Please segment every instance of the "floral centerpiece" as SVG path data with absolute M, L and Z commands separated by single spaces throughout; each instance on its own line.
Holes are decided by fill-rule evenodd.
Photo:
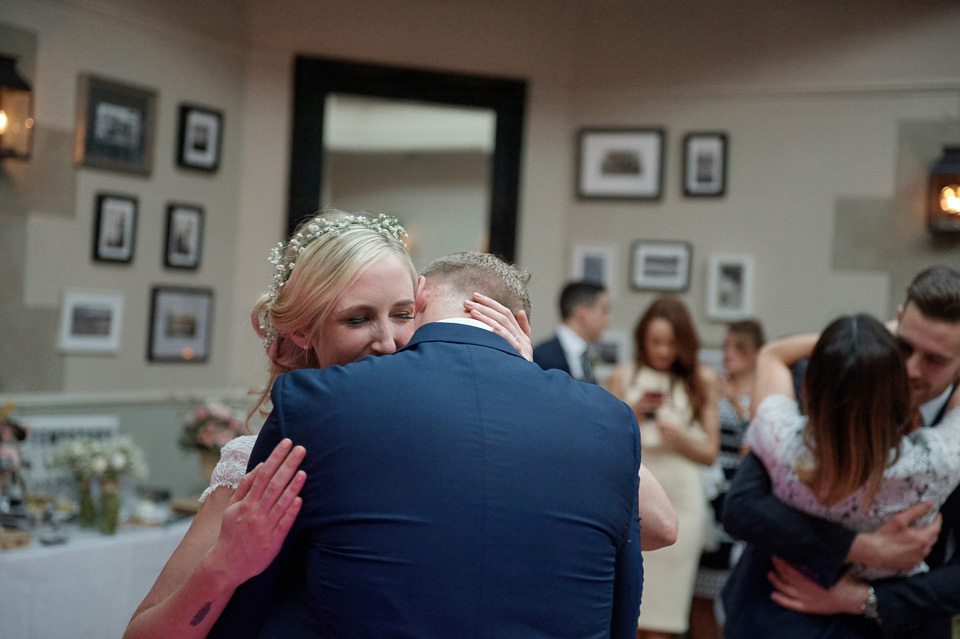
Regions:
M 207 451 L 219 454 L 220 449 L 231 440 L 238 436 L 247 432 L 243 421 L 226 404 L 216 401 L 209 401 L 186 414 L 183 427 L 178 443 L 183 449 Z
M 117 493 L 120 479 L 127 474 L 144 479 L 147 475 L 147 465 L 143 449 L 126 436 L 120 436 L 97 441 L 90 438 L 78 438 L 60 442 L 50 453 L 49 466 L 67 469 L 75 476 L 80 494 L 80 507 L 79 518 L 82 526 L 91 526 L 99 521 L 101 533 L 112 534 L 116 530 L 119 512 L 119 499 Z M 93 480 L 99 481 L 100 503 L 99 514 L 94 505 L 91 486 Z
M 202 477 L 208 482 L 219 459 L 221 448 L 237 436 L 248 433 L 245 424 L 229 406 L 220 401 L 210 400 L 187 413 L 178 442 L 181 447 L 188 450 L 197 450 L 200 454 L 200 464 Z

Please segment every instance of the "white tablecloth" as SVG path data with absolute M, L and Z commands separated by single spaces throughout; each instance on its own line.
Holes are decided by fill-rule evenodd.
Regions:
M 189 527 L 190 519 L 157 529 L 121 528 L 115 536 L 104 536 L 95 532 L 75 531 L 65 544 L 45 547 L 34 541 L 30 547 L 0 552 L 0 639 L 119 639 L 133 613 L 151 587 L 163 566 Z

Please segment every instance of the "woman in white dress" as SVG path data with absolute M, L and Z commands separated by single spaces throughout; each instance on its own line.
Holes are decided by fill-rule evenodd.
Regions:
M 269 362 L 269 380 L 251 411 L 263 412 L 273 383 L 280 374 L 298 369 L 344 365 L 364 357 L 390 354 L 404 346 L 413 334 L 414 294 L 417 276 L 402 238 L 406 233 L 394 218 L 382 215 L 376 218 L 334 212 L 321 214 L 302 225 L 290 240 L 273 250 L 271 260 L 276 266 L 273 283 L 253 308 L 253 327 L 264 343 Z M 297 468 L 306 451 L 287 440 L 282 441 L 264 464 L 245 474 L 255 436 L 241 437 L 225 447 L 201 506 L 185 536 L 131 620 L 124 637 L 128 639 L 204 638 L 238 585 L 262 571 L 277 554 L 300 508 L 299 491 L 306 476 Z M 505 307 L 482 295 L 464 302 L 470 313 L 512 343 L 528 359 L 532 359 L 529 324 L 522 311 L 516 319 Z
M 645 639 L 664 639 L 687 630 L 696 571 L 704 540 L 707 506 L 700 469 L 714 463 L 719 450 L 719 426 L 717 414 L 717 378 L 712 369 L 697 362 L 699 340 L 690 314 L 682 302 L 673 296 L 663 296 L 653 301 L 639 321 L 635 330 L 636 353 L 634 361 L 617 368 L 611 376 L 609 390 L 633 408 L 640 426 L 644 465 L 663 487 L 677 513 L 680 525 L 674 546 L 644 554 L 644 582 L 640 612 L 638 637 Z

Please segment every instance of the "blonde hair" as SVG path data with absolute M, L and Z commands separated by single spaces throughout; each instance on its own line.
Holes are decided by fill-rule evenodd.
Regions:
M 531 316 L 531 304 L 526 286 L 530 279 L 530 273 L 492 254 L 475 252 L 460 252 L 436 259 L 423 270 L 422 275 L 431 280 L 441 281 L 448 287 L 450 295 L 458 299 L 470 299 L 474 292 L 480 292 L 504 305 L 515 314 L 522 310 Z
M 326 211 L 299 226 L 298 231 L 317 224 L 337 223 L 337 227 L 309 240 L 292 263 L 288 278 L 280 287 L 274 286 L 260 297 L 252 309 L 251 320 L 255 331 L 264 341 L 268 358 L 269 378 L 265 387 L 259 392 L 257 401 L 248 413 L 248 419 L 255 413 L 268 414 L 264 406 L 268 399 L 274 382 L 279 375 L 296 369 L 320 367 L 320 356 L 312 347 L 302 348 L 293 341 L 293 335 L 301 334 L 313 345 L 337 299 L 346 291 L 365 269 L 385 255 L 392 254 L 397 256 L 410 275 L 412 286 L 416 287 L 417 275 L 405 244 L 393 234 L 371 225 L 370 218 L 359 215 L 354 216 L 338 211 Z

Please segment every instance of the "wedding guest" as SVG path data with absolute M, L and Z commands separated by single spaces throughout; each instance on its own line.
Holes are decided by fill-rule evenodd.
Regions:
M 269 379 L 251 412 L 263 409 L 277 376 L 289 371 L 346 364 L 370 356 L 391 354 L 408 343 L 414 329 L 414 288 L 418 277 L 402 239 L 406 233 L 394 217 L 323 213 L 303 224 L 290 240 L 273 250 L 271 260 L 276 266 L 273 283 L 255 305 L 251 319 L 257 335 L 263 340 L 269 362 Z M 257 437 L 239 437 L 222 449 L 222 456 L 201 506 L 185 536 L 131 620 L 124 636 L 129 639 L 205 637 L 236 587 L 265 568 L 275 556 L 302 506 L 299 494 L 306 476 L 296 469 L 304 458 L 304 448 L 281 440 L 263 463 L 246 475 L 248 458 Z M 465 303 L 471 317 L 488 325 L 529 359 L 530 355 L 529 327 L 525 313 L 514 315 L 490 299 L 478 295 Z
M 754 454 L 747 454 L 729 491 L 723 519 L 729 532 L 748 541 L 758 552 L 748 550 L 735 567 L 722 596 L 727 610 L 734 610 L 746 591 L 768 588 L 769 556 L 780 556 L 803 570 L 789 570 L 783 561 L 777 567 L 778 578 L 787 588 L 774 594 L 780 606 L 768 604 L 763 614 L 789 625 L 793 611 L 823 614 L 847 613 L 850 629 L 842 622 L 838 625 L 851 632 L 863 627 L 857 618 L 869 618 L 866 631 L 900 639 L 924 638 L 947 639 L 951 636 L 951 618 L 960 613 L 960 553 L 953 551 L 960 546 L 960 489 L 954 491 L 933 523 L 923 528 L 911 524 L 929 512 L 931 503 L 922 503 L 901 512 L 873 532 L 857 532 L 799 511 L 780 502 L 773 494 L 764 466 Z M 918 272 L 906 291 L 906 299 L 891 327 L 904 356 L 911 397 L 926 428 L 939 428 L 947 412 L 960 403 L 956 390 L 960 376 L 960 270 L 938 264 Z M 923 560 L 932 568 L 928 573 L 870 583 L 842 576 L 849 561 L 896 569 L 907 569 Z
M 911 401 L 908 378 L 897 342 L 881 322 L 862 314 L 835 319 L 820 335 L 802 335 L 778 340 L 766 346 L 759 355 L 754 418 L 746 437 L 752 453 L 762 461 L 771 479 L 774 494 L 783 502 L 818 518 L 838 523 L 852 530 L 868 532 L 878 529 L 897 514 L 927 500 L 934 508 L 915 523 L 921 527 L 932 522 L 937 510 L 960 481 L 960 410 L 949 411 L 937 428 L 920 428 Z M 770 607 L 789 599 L 794 588 L 784 585 L 785 594 L 770 595 L 769 583 L 764 590 L 753 588 L 740 592 L 727 625 L 727 637 L 751 637 L 775 634 L 779 637 L 875 637 L 878 629 L 867 619 L 845 615 L 812 615 L 796 610 L 782 610 L 782 614 L 770 614 Z M 875 580 L 927 572 L 926 563 L 895 569 L 853 562 L 843 580 Z M 789 365 L 809 355 L 809 361 L 803 384 L 807 418 L 801 414 L 794 395 Z M 784 583 L 776 572 L 770 577 L 775 586 Z M 782 564 L 778 567 L 781 575 L 791 571 Z M 859 600 L 853 609 L 836 612 L 859 612 Z
M 639 320 L 634 333 L 636 352 L 632 362 L 614 369 L 610 382 L 610 391 L 633 408 L 639 422 L 644 450 L 644 464 L 664 488 L 678 515 L 679 525 L 677 541 L 673 546 L 644 555 L 645 583 L 639 620 L 639 637 L 647 639 L 668 639 L 670 635 L 687 632 L 692 594 L 698 562 L 703 546 L 707 503 L 699 468 L 715 463 L 719 447 L 719 427 L 717 415 L 717 377 L 711 368 L 697 362 L 699 340 L 688 310 L 680 300 L 669 295 L 655 299 Z
M 720 451 L 715 466 L 719 473 L 719 481 L 715 489 L 716 493 L 710 503 L 713 513 L 715 548 L 704 553 L 701 557 L 692 600 L 689 639 L 721 639 L 721 628 L 715 613 L 717 599 L 740 549 L 735 546 L 736 540 L 726 533 L 720 521 L 726 491 L 740 464 L 744 448 L 744 435 L 750 420 L 750 404 L 754 386 L 758 351 L 765 343 L 763 327 L 757 320 L 741 320 L 728 325 L 723 347 L 723 360 L 724 374 L 720 379 L 718 405 L 718 415 L 720 427 Z
M 601 337 L 609 323 L 610 310 L 609 295 L 601 284 L 583 281 L 574 281 L 565 285 L 560 294 L 559 307 L 562 321 L 553 337 L 536 345 L 533 352 L 533 360 L 544 369 L 559 369 L 582 381 L 597 383 L 591 361 L 590 345 Z

